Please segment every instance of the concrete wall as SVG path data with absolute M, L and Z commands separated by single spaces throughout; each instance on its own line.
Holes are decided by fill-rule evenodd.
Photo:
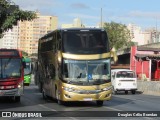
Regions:
M 156 95 L 160 96 L 160 81 L 148 81 L 138 80 L 138 84 L 137 82 L 138 86 L 138 91 L 143 92 L 143 94 Z

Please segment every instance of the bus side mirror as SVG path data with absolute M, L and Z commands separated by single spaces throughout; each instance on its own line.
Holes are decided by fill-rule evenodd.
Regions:
M 22 62 L 24 68 L 26 68 L 26 62 Z
M 119 60 L 118 59 L 116 52 L 116 49 L 113 47 L 111 50 L 111 58 L 112 56 L 115 63 Z

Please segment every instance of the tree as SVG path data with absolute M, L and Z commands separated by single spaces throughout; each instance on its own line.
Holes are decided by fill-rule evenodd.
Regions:
M 24 56 L 28 56 L 28 53 L 24 51 L 22 51 L 22 55 Z
M 129 47 L 133 45 L 134 43 L 129 40 L 131 40 L 130 35 L 130 33 L 126 26 L 127 25 L 125 25 L 118 23 L 112 22 L 110 23 L 104 23 L 104 29 L 107 31 L 110 45 L 111 48 L 114 47 L 117 49 L 123 48 L 125 47 Z
M 17 25 L 17 22 L 21 20 L 22 21 L 27 20 L 29 21 L 34 19 L 35 17 L 36 19 L 36 13 L 32 11 L 24 11 L 19 9 L 19 7 L 12 2 L 9 1 L 11 0 L 0 0 L 0 37 L 2 37 L 3 32 L 7 31 L 8 29 L 12 29 L 13 25 Z

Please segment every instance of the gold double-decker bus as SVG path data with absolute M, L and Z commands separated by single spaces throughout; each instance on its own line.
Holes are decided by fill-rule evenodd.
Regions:
M 96 101 L 98 106 L 102 106 L 104 100 L 110 100 L 112 95 L 111 74 L 111 59 L 112 53 L 109 47 L 109 43 L 106 31 L 104 29 L 90 28 L 70 28 L 66 29 L 58 29 L 49 33 L 45 35 L 39 39 L 38 50 L 38 62 L 36 70 L 36 82 L 38 85 L 41 92 L 42 90 L 43 97 L 45 98 L 48 96 L 57 99 L 58 104 L 62 104 L 63 102 L 72 101 Z

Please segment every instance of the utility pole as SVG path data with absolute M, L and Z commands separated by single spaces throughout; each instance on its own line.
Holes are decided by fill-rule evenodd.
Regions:
M 101 29 L 102 27 L 102 7 L 101 9 Z
M 155 38 L 155 42 L 158 42 L 158 38 L 157 29 L 157 16 L 156 18 L 156 33 Z

